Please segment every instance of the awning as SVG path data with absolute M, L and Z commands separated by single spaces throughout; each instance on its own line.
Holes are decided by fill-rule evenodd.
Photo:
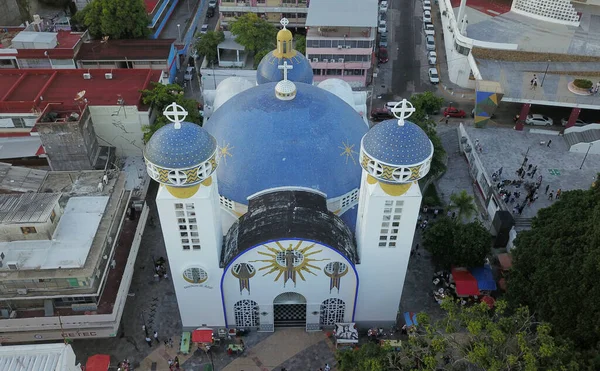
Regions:
M 208 328 L 198 328 L 192 332 L 192 342 L 199 343 L 212 343 L 213 341 L 213 330 Z
M 477 281 L 470 272 L 466 270 L 461 270 L 453 267 L 452 272 L 452 276 L 454 281 L 456 285 L 456 294 L 459 296 L 474 296 L 480 294 L 478 286 Z
M 87 371 L 107 371 L 110 366 L 110 355 L 98 354 L 92 356 L 88 358 L 85 369 Z
M 484 291 L 493 291 L 497 289 L 496 283 L 493 276 L 492 270 L 490 266 L 486 264 L 482 267 L 471 268 L 470 271 L 473 276 L 476 280 L 478 285 L 478 289 Z
M 511 268 L 512 266 L 512 257 L 510 254 L 506 253 L 502 253 L 497 256 L 502 270 L 505 271 Z
M 407 326 L 408 327 L 413 326 L 417 326 L 418 325 L 417 318 L 417 313 L 413 312 L 404 312 L 404 315 L 405 323 Z

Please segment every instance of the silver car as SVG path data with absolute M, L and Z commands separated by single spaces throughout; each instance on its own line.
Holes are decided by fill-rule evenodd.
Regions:
M 546 116 L 539 114 L 529 114 L 524 122 L 528 125 L 541 126 L 552 126 L 554 121 L 550 118 Z
M 432 22 L 431 13 L 431 12 L 427 10 L 423 12 L 423 22 L 427 22 L 430 23 Z
M 427 50 L 432 51 L 436 49 L 435 46 L 435 39 L 433 36 L 429 35 L 426 38 L 426 44 Z
M 430 65 L 436 65 L 437 61 L 437 55 L 435 51 L 429 51 L 427 55 L 428 61 Z
M 438 73 L 437 68 L 433 67 L 435 68 L 429 68 L 428 72 L 429 80 L 432 84 L 437 84 L 440 82 Z

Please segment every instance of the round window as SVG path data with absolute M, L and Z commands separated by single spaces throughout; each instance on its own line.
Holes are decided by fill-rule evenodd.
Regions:
M 287 267 L 289 262 L 293 263 L 293 267 L 297 267 L 303 262 L 304 258 L 303 254 L 301 252 L 293 250 L 282 251 L 278 252 L 276 258 L 277 264 L 283 267 Z
M 208 278 L 206 271 L 201 268 L 195 267 L 193 268 L 189 268 L 185 270 L 183 274 L 183 278 L 188 282 L 194 284 L 200 284 L 205 282 Z

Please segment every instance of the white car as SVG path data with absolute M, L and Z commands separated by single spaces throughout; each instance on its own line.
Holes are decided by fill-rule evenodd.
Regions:
M 217 4 L 216 0 L 209 0 L 209 8 L 216 8 Z
M 580 119 L 577 119 L 574 126 L 584 126 L 588 124 L 588 123 Z M 561 122 L 562 126 L 566 126 L 568 123 L 569 119 L 568 118 L 564 118 L 560 120 L 562 121 Z
M 381 21 L 379 22 L 378 31 L 380 33 L 386 33 L 387 31 L 386 21 Z
M 200 33 L 202 34 L 206 34 L 208 30 L 209 25 L 207 24 L 203 24 L 205 25 L 202 25 Z
M 435 51 L 429 51 L 427 55 L 428 61 L 430 65 L 436 65 L 437 61 L 437 55 Z
M 429 77 L 429 81 L 433 84 L 438 84 L 440 80 L 439 79 L 439 75 L 437 70 L 434 66 L 434 68 L 429 68 L 428 73 Z
M 382 1 L 379 6 L 379 12 L 383 13 L 387 12 L 388 8 L 388 2 L 386 1 Z
M 550 118 L 546 116 L 539 114 L 529 114 L 524 122 L 528 125 L 541 126 L 552 126 L 554 121 Z
M 390 101 L 392 102 L 387 102 L 384 107 L 390 110 L 394 108 L 395 107 L 401 102 L 399 101 Z
M 423 10 L 426 10 L 431 11 L 431 4 L 430 0 L 424 0 L 423 3 Z
M 435 50 L 435 40 L 434 36 L 429 35 L 427 36 L 426 37 L 426 47 L 428 51 L 432 51 Z
M 423 22 L 427 22 L 430 23 L 432 22 L 431 13 L 431 12 L 426 10 L 426 11 L 423 12 Z
M 435 34 L 434 26 L 432 23 L 428 23 L 424 22 L 423 24 L 423 28 L 425 35 L 429 35 L 434 36 Z

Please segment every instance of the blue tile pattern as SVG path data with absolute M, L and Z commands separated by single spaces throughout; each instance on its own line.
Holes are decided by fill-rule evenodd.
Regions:
M 174 124 L 169 124 L 164 126 L 155 132 L 146 146 L 144 154 L 146 160 L 159 167 L 171 169 L 181 169 L 196 166 L 208 160 L 215 151 L 216 147 L 216 140 L 208 132 L 198 125 L 190 122 L 181 122 L 181 129 L 175 129 Z
M 263 57 L 257 69 L 257 84 L 263 84 L 271 82 L 278 82 L 283 80 L 283 70 L 279 69 L 278 66 L 283 65 L 284 61 L 288 61 L 288 65 L 292 65 L 293 69 L 288 70 L 288 79 L 295 82 L 300 82 L 308 84 L 313 84 L 313 74 L 312 67 L 306 57 L 299 52 L 295 56 L 290 59 L 286 58 L 278 58 L 273 55 L 273 50 Z
M 318 87 L 297 82 L 297 96 L 291 101 L 278 100 L 275 95 L 275 83 L 266 83 L 240 93 L 217 109 L 203 127 L 217 139 L 221 156 L 217 173 L 220 194 L 238 203 L 247 204 L 247 197 L 263 190 L 278 187 L 306 187 L 324 192 L 328 198 L 338 197 L 360 186 L 361 170 L 359 162 L 360 141 L 367 129 L 361 116 L 340 98 Z
M 357 218 L 358 205 L 356 205 L 344 212 L 340 217 L 353 233 L 355 233 Z
M 412 165 L 425 161 L 432 153 L 433 149 L 430 141 L 426 133 L 417 125 L 406 120 L 403 126 L 398 125 L 398 119 L 383 121 L 371 128 L 363 140 L 363 145 L 365 152 L 375 159 L 382 162 L 393 165 Z

